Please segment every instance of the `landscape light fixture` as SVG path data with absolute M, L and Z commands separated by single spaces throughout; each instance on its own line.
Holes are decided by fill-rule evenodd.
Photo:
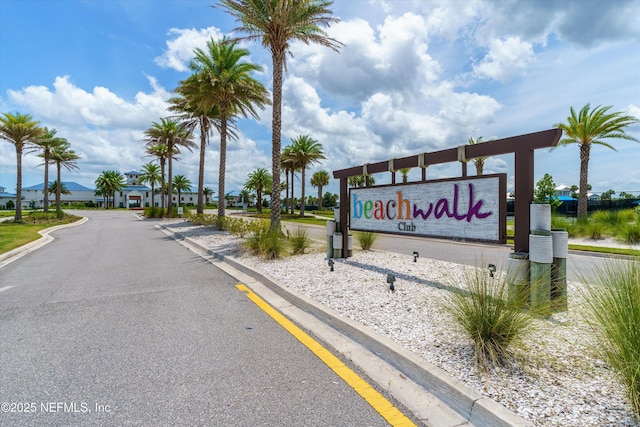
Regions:
M 388 274 L 387 277 L 387 283 L 391 284 L 389 288 L 391 292 L 395 292 L 395 288 L 394 283 L 396 279 L 394 275 L 392 274 Z
M 489 263 L 488 268 L 490 275 L 490 277 L 494 277 L 494 273 L 496 272 L 496 266 L 494 264 L 490 264 Z
M 328 264 L 330 267 L 330 271 L 334 272 L 334 263 L 333 259 L 329 259 Z
M 414 251 L 413 254 L 414 260 L 412 261 L 417 262 L 417 258 L 419 257 L 419 253 L 416 251 Z

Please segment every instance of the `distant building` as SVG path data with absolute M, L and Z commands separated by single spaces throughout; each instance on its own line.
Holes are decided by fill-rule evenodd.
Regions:
M 61 194 L 61 204 L 66 205 L 74 203 L 82 203 L 90 205 L 95 205 L 97 200 L 93 189 L 85 187 L 75 182 L 62 182 L 62 184 L 71 194 Z M 44 207 L 44 195 L 45 187 L 43 182 L 29 187 L 22 187 L 23 205 L 24 208 L 38 209 Z M 49 194 L 49 202 L 50 206 L 55 204 L 55 194 Z
M 8 201 L 12 201 L 15 208 L 16 195 L 6 192 L 6 191 L 5 187 L 0 186 L 0 209 L 7 209 L 6 205 Z
M 151 188 L 140 184 L 140 177 L 141 173 L 137 171 L 124 172 L 127 184 L 121 191 L 115 194 L 114 205 L 116 207 L 132 209 L 140 209 L 151 206 Z M 194 206 L 197 202 L 197 192 L 193 192 L 191 188 L 189 191 L 182 191 L 180 195 L 180 205 L 187 206 Z M 160 191 L 160 186 L 155 187 L 156 194 L 154 200 L 155 207 L 162 206 L 162 201 Z M 172 198 L 172 205 L 178 206 L 178 196 L 176 192 Z

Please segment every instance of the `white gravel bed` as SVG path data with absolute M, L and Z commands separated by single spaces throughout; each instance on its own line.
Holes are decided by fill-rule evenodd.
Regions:
M 241 239 L 209 228 L 188 226 L 182 223 L 170 225 L 171 229 L 191 238 L 210 250 L 235 256 L 243 263 L 358 322 L 395 341 L 523 417 L 538 426 L 632 426 L 630 409 L 624 400 L 621 387 L 613 378 L 613 373 L 595 354 L 591 336 L 581 314 L 576 290 L 580 283 L 569 282 L 569 312 L 554 314 L 549 320 L 537 320 L 535 330 L 528 335 L 526 347 L 519 355 L 520 360 L 512 369 L 482 374 L 474 364 L 472 347 L 442 306 L 450 287 L 464 287 L 463 272 L 469 266 L 421 258 L 414 263 L 412 256 L 376 251 L 354 251 L 353 257 L 343 260 L 335 260 L 335 271 L 330 273 L 323 246 L 308 254 L 271 261 L 260 259 L 241 250 Z M 389 273 L 396 275 L 395 292 L 391 294 L 386 279 Z

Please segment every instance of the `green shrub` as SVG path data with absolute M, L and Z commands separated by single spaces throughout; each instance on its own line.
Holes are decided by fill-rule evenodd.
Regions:
M 613 211 L 607 211 L 597 210 L 591 214 L 591 222 L 595 222 L 603 224 L 611 225 L 615 225 L 617 222 L 617 214 Z
M 626 224 L 636 222 L 638 218 L 636 212 L 632 209 L 625 209 L 617 212 L 617 215 L 618 219 L 617 220 L 619 224 Z
M 509 298 L 508 285 L 504 276 L 491 277 L 485 270 L 477 268 L 472 271 L 465 271 L 464 278 L 468 292 L 460 291 L 451 293 L 447 299 L 445 307 L 473 343 L 477 362 L 483 370 L 492 366 L 507 365 L 513 357 L 513 349 L 522 343 L 524 334 L 533 327 L 533 317 L 525 311 L 518 309 L 519 301 Z
M 247 246 L 256 254 L 267 259 L 278 259 L 283 255 L 285 243 L 279 231 L 272 231 L 267 228 L 256 231 L 247 239 Z
M 618 260 L 610 262 L 601 268 L 597 268 L 592 277 L 581 277 L 581 281 L 585 284 L 583 295 L 587 306 L 586 319 L 590 325 L 597 339 L 598 351 L 604 359 L 613 369 L 624 388 L 626 396 L 640 422 L 640 260 L 636 259 L 631 261 Z
M 305 250 L 310 246 L 310 240 L 307 234 L 307 230 L 304 228 L 297 228 L 293 235 L 290 238 L 292 250 L 294 254 L 303 254 Z
M 160 207 L 148 207 L 144 209 L 144 216 L 148 218 L 162 218 L 164 213 L 164 210 Z
M 553 214 L 551 216 L 551 228 L 554 229 L 569 229 L 572 225 L 570 220 L 565 217 L 559 215 Z
M 584 229 L 585 234 L 590 238 L 596 240 L 603 239 L 604 237 L 605 226 L 604 223 L 591 221 L 587 224 Z
M 635 223 L 631 224 L 628 224 L 622 227 L 619 235 L 622 240 L 627 243 L 631 244 L 635 244 L 640 243 L 640 223 Z
M 377 239 L 378 235 L 372 232 L 360 232 L 356 233 L 356 237 L 363 251 L 370 250 Z

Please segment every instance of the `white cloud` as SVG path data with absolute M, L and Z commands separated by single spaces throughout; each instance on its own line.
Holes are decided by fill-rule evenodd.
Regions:
M 199 48 L 204 49 L 208 40 L 212 38 L 215 40 L 221 39 L 223 35 L 221 31 L 215 27 L 210 27 L 201 29 L 181 29 L 173 28 L 169 30 L 168 35 L 177 37 L 166 42 L 167 48 L 163 54 L 155 59 L 156 64 L 164 68 L 170 68 L 182 72 L 187 71 L 189 63 L 194 57 L 194 49 Z
M 141 92 L 136 93 L 134 102 L 129 102 L 104 87 L 96 86 L 91 93 L 74 85 L 70 80 L 69 76 L 55 78 L 52 90 L 45 86 L 29 86 L 21 90 L 8 90 L 10 101 L 16 104 L 25 107 L 40 120 L 54 126 L 65 125 L 107 127 L 146 128 L 152 120 L 156 120 L 166 114 L 166 100 L 170 97 L 170 93 L 160 86 L 152 77 L 147 77 L 153 89 L 151 93 Z
M 515 37 L 510 37 L 503 40 L 495 39 L 490 42 L 489 51 L 480 63 L 473 67 L 476 75 L 481 78 L 490 78 L 505 83 L 525 72 L 527 68 L 535 59 L 532 45 Z

